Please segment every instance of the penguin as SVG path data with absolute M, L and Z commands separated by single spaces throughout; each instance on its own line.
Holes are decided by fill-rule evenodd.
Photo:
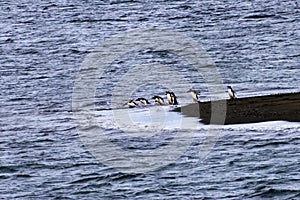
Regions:
M 168 104 L 172 105 L 172 101 L 171 92 L 167 91 L 165 92 L 167 93 L 165 93 L 167 97 L 168 103 Z
M 165 93 L 167 97 L 168 103 L 170 105 L 178 105 L 178 103 L 176 95 L 175 96 L 174 92 L 166 91 L 166 93 Z
M 231 86 L 227 86 L 228 90 L 228 93 L 231 100 L 236 99 L 235 93 Z
M 135 100 L 131 100 L 125 104 L 123 105 L 128 105 L 129 108 L 133 108 L 137 107 L 137 104 L 133 101 Z
M 200 91 L 196 90 L 188 89 L 190 90 L 186 91 L 191 93 L 193 102 L 196 103 L 198 102 L 198 95 L 200 95 Z
M 172 105 L 178 105 L 178 103 L 176 95 L 172 92 L 171 91 Z
M 143 105 L 147 105 L 151 103 L 146 99 L 144 98 L 137 98 L 136 101 L 140 101 Z
M 153 96 L 152 98 L 154 101 L 155 102 L 161 105 L 164 105 L 164 99 L 162 97 L 158 96 Z

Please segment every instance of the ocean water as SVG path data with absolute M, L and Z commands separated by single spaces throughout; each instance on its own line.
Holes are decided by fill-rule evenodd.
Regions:
M 266 122 L 253 124 L 218 126 L 208 126 L 200 123 L 199 119 L 184 117 L 179 113 L 169 112 L 173 107 L 155 105 L 130 109 L 123 105 L 131 98 L 144 97 L 149 99 L 154 95 L 164 96 L 165 90 L 174 90 L 181 106 L 191 102 L 191 96 L 185 91 L 192 87 L 201 90 L 200 100 L 210 100 L 219 80 L 224 88 L 222 97 L 227 98 L 225 85 L 231 85 L 236 91 L 238 97 L 293 92 L 299 92 L 300 57 L 299 52 L 300 3 L 296 1 L 207 1 L 109 1 L 103 2 L 77 1 L 24 1 L 0 2 L 0 143 L 0 199 L 206 199 L 300 199 L 300 124 L 282 121 Z M 168 42 L 157 43 L 156 47 L 170 47 L 172 51 L 179 44 L 181 50 L 173 52 L 156 50 L 146 45 L 151 38 L 128 37 L 131 30 L 148 34 L 153 32 Z M 200 69 L 200 73 L 189 58 L 199 58 L 197 52 L 187 53 L 190 47 L 195 44 L 202 52 L 207 52 L 213 62 L 213 67 Z M 109 44 L 112 38 L 118 38 L 119 49 Z M 215 77 L 212 83 L 206 76 L 206 72 L 208 77 Z M 183 40 L 175 40 L 179 33 Z M 97 69 L 103 69 L 101 74 Z

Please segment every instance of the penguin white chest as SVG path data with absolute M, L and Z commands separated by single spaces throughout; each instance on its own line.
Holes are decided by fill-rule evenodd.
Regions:
M 146 100 L 142 99 L 144 100 L 141 100 L 141 103 L 145 105 L 147 105 L 148 104 Z
M 168 93 L 166 96 L 167 96 L 168 103 L 171 104 L 172 104 L 172 98 L 171 94 Z
M 157 99 L 157 102 L 162 105 L 163 104 L 164 104 L 163 100 L 161 99 Z
M 230 98 L 234 98 L 234 94 L 232 90 L 230 89 L 228 89 L 228 93 L 230 97 Z
M 193 101 L 197 102 L 198 100 L 198 96 L 195 92 L 191 92 L 192 97 Z

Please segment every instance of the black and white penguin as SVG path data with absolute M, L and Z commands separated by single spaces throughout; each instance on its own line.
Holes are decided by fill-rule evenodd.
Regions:
M 142 103 L 143 105 L 147 105 L 151 103 L 146 99 L 144 98 L 137 98 L 136 101 L 138 101 Z
M 227 86 L 228 92 L 230 99 L 236 99 L 235 93 L 231 86 Z
M 171 91 L 172 105 L 178 105 L 178 103 L 176 95 L 172 92 Z
M 164 105 L 164 99 L 162 97 L 158 96 L 153 96 L 152 98 L 154 101 L 155 102 L 161 105 Z
M 191 89 L 190 89 L 186 92 L 190 92 L 191 93 L 193 102 L 197 103 L 198 101 L 198 97 L 199 99 L 198 95 L 200 95 L 200 91 Z
M 172 101 L 171 92 L 167 91 L 165 92 L 167 93 L 165 93 L 167 97 L 168 103 L 168 104 L 172 105 Z
M 176 95 L 175 96 L 174 92 L 166 91 L 166 93 L 165 93 L 167 97 L 168 103 L 170 105 L 178 105 L 178 103 Z
M 137 107 L 137 104 L 133 101 L 135 100 L 131 100 L 124 105 L 128 105 L 129 108 L 133 108 Z

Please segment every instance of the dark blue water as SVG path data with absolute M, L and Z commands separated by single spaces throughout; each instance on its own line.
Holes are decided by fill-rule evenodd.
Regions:
M 264 198 L 277 199 L 300 199 L 300 123 L 274 122 L 219 127 L 219 134 L 214 145 L 203 159 L 199 159 L 204 139 L 209 128 L 200 124 L 195 125 L 194 119 L 183 119 L 194 125 L 182 127 L 177 124 L 183 117 L 169 114 L 163 128 L 148 128 L 153 113 L 159 113 L 161 108 L 155 106 L 150 109 L 133 109 L 129 115 L 138 127 L 154 134 L 151 138 L 138 137 L 136 129 L 132 137 L 125 134 L 123 129 L 115 126 L 111 119 L 120 116 L 104 109 L 113 108 L 111 88 L 117 86 L 120 81 L 132 68 L 148 64 L 170 66 L 185 77 L 191 86 L 202 89 L 201 99 L 210 99 L 206 81 L 194 76 L 193 69 L 186 61 L 165 52 L 137 51 L 126 54 L 114 61 L 100 80 L 95 96 L 99 126 L 115 145 L 120 145 L 125 152 L 138 152 L 167 146 L 178 133 L 191 134 L 192 141 L 185 151 L 167 165 L 140 173 L 123 173 L 120 169 L 102 162 L 90 150 L 79 132 L 72 110 L 72 98 L 74 86 L 84 59 L 100 44 L 114 35 L 121 34 L 130 29 L 167 29 L 193 39 L 211 56 L 225 85 L 230 84 L 236 91 L 239 97 L 299 91 L 300 53 L 300 6 L 299 1 L 206 1 L 110 1 L 101 3 L 76 1 L 54 1 L 50 2 L 26 1 L 0 2 L 0 158 L 0 197 L 4 199 L 141 199 L 256 199 Z M 140 95 L 148 98 L 153 94 L 163 95 L 166 86 L 152 83 L 148 85 L 137 85 L 131 96 L 136 97 Z M 191 102 L 189 94 L 177 92 L 180 104 L 184 105 Z M 118 159 L 108 152 L 107 157 L 111 161 Z M 179 88 L 188 89 L 185 84 L 177 84 Z M 165 78 L 168 70 L 159 72 Z M 164 158 L 172 157 L 173 152 L 169 152 Z M 141 83 L 134 79 L 130 79 L 133 83 Z M 174 74 L 166 78 L 173 80 Z M 142 80 L 150 76 L 138 77 Z M 179 89 L 174 85 L 174 90 Z

